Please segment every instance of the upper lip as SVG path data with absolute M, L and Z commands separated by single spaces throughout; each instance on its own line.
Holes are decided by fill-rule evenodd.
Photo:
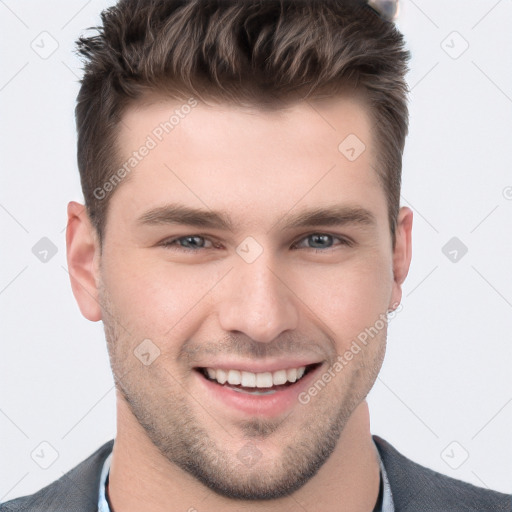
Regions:
M 307 359 L 293 358 L 295 359 L 286 359 L 267 361 L 228 361 L 224 360 L 220 361 L 212 361 L 198 366 L 195 368 L 204 368 L 221 369 L 226 371 L 231 370 L 247 371 L 248 372 L 255 373 L 274 372 L 280 370 L 284 370 L 321 363 L 322 361 Z

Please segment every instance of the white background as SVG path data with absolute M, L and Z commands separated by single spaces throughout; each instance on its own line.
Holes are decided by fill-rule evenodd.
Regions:
M 512 242 L 512 30 L 512 2 L 508 0 L 403 0 L 398 22 L 413 55 L 409 76 L 411 122 L 404 162 L 403 203 L 415 211 L 413 262 L 404 290 L 403 309 L 391 323 L 387 357 L 380 376 L 369 397 L 373 433 L 384 437 L 409 458 L 450 476 L 504 492 L 512 492 Z M 3 238 L 0 272 L 1 344 L 0 369 L 0 502 L 33 492 L 61 476 L 115 435 L 115 396 L 101 323 L 93 324 L 82 318 L 71 292 L 65 256 L 66 205 L 69 200 L 82 201 L 75 155 L 74 103 L 77 94 L 80 62 L 73 52 L 73 41 L 88 27 L 99 24 L 99 12 L 112 3 L 100 0 L 47 2 L 0 0 L 1 65 L 0 70 L 1 148 L 0 222 Z M 58 457 L 48 469 L 42 469 L 30 456 L 44 440 L 56 450 Z M 32 252 L 33 246 L 45 236 L 57 247 L 57 254 L 44 264 Z M 441 250 L 455 236 L 469 249 L 455 264 Z M 57 51 L 43 59 L 37 52 L 49 51 L 58 43 Z M 46 463 L 50 463 L 52 450 L 44 444 Z

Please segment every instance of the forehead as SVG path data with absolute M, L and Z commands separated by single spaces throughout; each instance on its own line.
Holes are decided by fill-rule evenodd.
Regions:
M 264 109 L 211 102 L 207 104 L 191 98 L 183 101 L 158 97 L 131 105 L 124 114 L 118 138 L 119 151 L 124 163 L 131 159 L 128 177 L 117 189 L 112 200 L 114 204 L 130 201 L 130 209 L 125 215 L 138 214 L 149 205 L 182 202 L 195 207 L 228 209 L 230 204 L 239 211 L 254 212 L 253 221 L 265 214 L 279 214 L 280 210 L 289 210 L 294 204 L 313 205 L 318 203 L 357 202 L 366 194 L 366 203 L 374 196 L 383 195 L 375 169 L 374 145 L 370 118 L 363 100 L 352 95 L 298 102 L 279 109 Z
M 273 107 L 247 106 L 225 103 L 213 100 L 206 103 L 191 97 L 182 100 L 172 99 L 153 93 L 130 105 L 125 109 L 120 127 L 119 136 L 120 147 L 128 151 L 144 143 L 145 139 L 153 139 L 158 146 L 179 146 L 184 149 L 195 144 L 197 149 L 220 142 L 249 151 L 261 140 L 265 140 L 266 146 L 276 150 L 285 141 L 299 143 L 305 148 L 316 146 L 321 138 L 325 149 L 338 150 L 339 141 L 348 135 L 355 135 L 372 151 L 372 128 L 366 99 L 362 93 L 352 94 L 347 93 L 285 104 Z
M 312 98 L 305 100 L 280 104 L 276 102 L 273 106 L 243 105 L 212 100 L 205 102 L 191 96 L 180 100 L 168 98 L 156 93 L 149 94 L 137 101 L 130 103 L 124 110 L 119 137 L 122 144 L 132 145 L 141 134 L 151 135 L 161 143 L 164 137 L 168 143 L 181 135 L 191 134 L 187 127 L 193 126 L 196 134 L 200 128 L 207 130 L 221 125 L 225 127 L 234 126 L 234 130 L 228 130 L 220 134 L 224 138 L 235 135 L 256 135 L 262 128 L 266 133 L 272 130 L 279 131 L 283 136 L 308 137 L 311 141 L 329 134 L 334 141 L 348 129 L 366 139 L 372 130 L 367 100 L 362 92 L 346 93 L 336 95 Z M 238 131 L 238 127 L 250 128 L 250 133 Z M 210 130 L 209 137 L 215 137 L 214 133 Z M 173 132 L 173 137 L 165 137 Z M 298 124 L 299 119 L 304 122 Z M 250 142 L 245 140 L 246 146 Z

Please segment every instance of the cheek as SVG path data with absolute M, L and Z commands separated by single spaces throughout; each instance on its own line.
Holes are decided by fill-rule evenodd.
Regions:
M 357 260 L 345 265 L 340 265 L 339 269 L 320 267 L 313 269 L 309 272 L 307 281 L 302 280 L 301 291 L 297 293 L 330 330 L 329 334 L 336 337 L 340 344 L 345 345 L 355 338 L 367 328 L 375 324 L 382 314 L 386 313 L 392 289 L 392 272 L 386 258 L 371 257 Z
M 191 267 L 180 267 L 176 265 L 162 265 L 162 262 L 141 261 L 134 257 L 118 257 L 115 262 L 105 265 L 105 283 L 119 319 L 128 332 L 136 339 L 148 338 L 162 342 L 178 336 L 187 336 L 197 312 L 201 309 L 201 299 L 219 278 L 212 270 L 202 272 L 196 268 L 193 272 Z

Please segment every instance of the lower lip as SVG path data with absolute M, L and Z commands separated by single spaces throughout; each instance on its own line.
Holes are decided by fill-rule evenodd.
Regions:
M 231 388 L 217 383 L 208 379 L 198 371 L 195 372 L 207 395 L 207 403 L 219 401 L 224 405 L 241 412 L 245 415 L 254 415 L 270 417 L 277 416 L 288 411 L 299 403 L 298 395 L 306 390 L 316 378 L 323 365 L 322 364 L 310 371 L 301 379 L 295 383 L 279 390 L 272 394 L 262 395 L 256 395 L 235 391 Z M 263 393 L 264 388 L 260 389 Z

